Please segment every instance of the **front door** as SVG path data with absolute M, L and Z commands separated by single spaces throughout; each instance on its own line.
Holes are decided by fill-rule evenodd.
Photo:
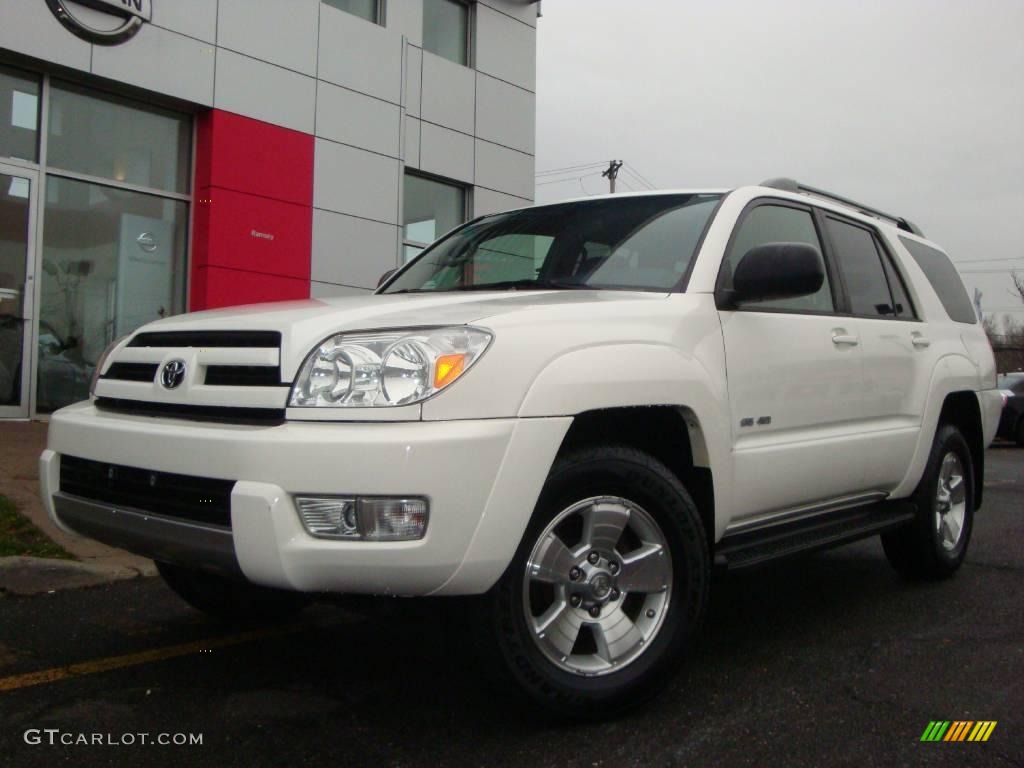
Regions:
M 32 335 L 35 293 L 33 267 L 37 173 L 12 165 L 0 164 L 0 418 L 28 418 L 29 412 L 30 373 L 32 369 Z
M 734 502 L 733 523 L 834 501 L 861 491 L 864 480 L 864 453 L 855 439 L 863 398 L 861 351 L 853 319 L 836 314 L 835 269 L 826 261 L 826 280 L 815 295 L 742 305 L 738 310 L 720 312 L 725 346 L 734 464 Z M 722 280 L 730 284 L 732 272 L 744 254 L 755 246 L 776 242 L 805 242 L 824 252 L 816 218 L 808 207 L 771 200 L 758 201 L 742 215 L 724 261 Z

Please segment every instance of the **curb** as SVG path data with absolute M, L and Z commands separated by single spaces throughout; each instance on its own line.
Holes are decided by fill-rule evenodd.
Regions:
M 124 565 L 113 565 L 23 556 L 0 557 L 0 597 L 7 595 L 23 596 L 89 587 L 124 580 L 153 576 L 156 570 L 150 563 L 148 568 L 136 568 Z

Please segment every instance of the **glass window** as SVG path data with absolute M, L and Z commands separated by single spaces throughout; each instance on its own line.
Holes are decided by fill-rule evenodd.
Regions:
M 469 19 L 469 10 L 467 4 L 458 0 L 423 0 L 423 49 L 465 66 L 468 62 L 469 37 L 468 33 Z
M 0 173 L 0 406 L 20 406 L 21 395 L 26 279 L 30 222 L 30 182 L 28 178 Z
M 0 66 L 0 156 L 4 156 L 34 162 L 38 161 L 38 132 L 40 87 L 38 78 L 11 68 Z
M 56 168 L 162 190 L 185 193 L 189 190 L 191 123 L 190 117 L 55 81 L 51 89 L 47 152 L 47 164 Z
M 427 251 L 389 286 L 388 291 L 416 291 L 531 289 L 604 289 L 669 291 L 675 289 L 688 269 L 702 233 L 720 198 L 716 195 L 655 195 L 541 206 L 489 216 L 465 226 Z
M 330 6 L 347 12 L 372 22 L 377 23 L 382 23 L 380 16 L 380 0 L 321 0 L 325 3 Z
M 404 228 L 403 233 L 405 257 L 408 261 L 437 239 L 465 221 L 466 197 L 464 188 L 413 175 L 407 174 L 404 181 Z
M 913 306 L 907 293 L 903 279 L 896 269 L 890 256 L 876 238 L 876 243 L 881 257 L 895 305 L 895 316 L 904 319 L 912 319 L 916 317 Z
M 974 324 L 977 320 L 975 309 L 955 267 L 947 255 L 938 249 L 901 236 L 900 240 L 925 274 L 951 319 L 957 322 Z
M 145 323 L 183 310 L 187 215 L 187 203 L 49 175 L 46 183 L 45 222 L 41 283 L 38 396 L 37 409 L 44 413 L 88 397 L 88 384 L 99 355 L 112 340 L 133 331 Z
M 884 270 L 872 233 L 865 228 L 827 217 L 827 227 L 844 280 L 853 314 L 868 316 L 883 316 L 890 317 L 894 315 L 893 301 Z
M 748 213 L 741 222 L 730 251 L 722 263 L 724 287 L 731 288 L 733 271 L 743 256 L 754 247 L 769 243 L 804 243 L 815 246 L 821 254 L 822 249 L 813 218 L 808 210 L 772 205 L 760 205 Z M 749 310 L 765 309 L 798 312 L 834 312 L 834 305 L 828 271 L 823 265 L 825 276 L 821 289 L 813 295 L 795 298 L 743 304 L 743 308 Z

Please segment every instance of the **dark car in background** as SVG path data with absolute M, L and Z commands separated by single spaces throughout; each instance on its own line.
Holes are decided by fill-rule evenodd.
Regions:
M 1004 405 L 998 430 L 998 436 L 1009 440 L 1015 440 L 1019 446 L 1024 447 L 1024 372 L 999 375 L 997 387 L 1004 393 Z

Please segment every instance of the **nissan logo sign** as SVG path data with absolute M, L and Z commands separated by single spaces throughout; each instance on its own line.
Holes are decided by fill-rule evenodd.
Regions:
M 160 381 L 163 387 L 167 389 L 176 389 L 183 381 L 185 376 L 186 368 L 184 360 L 178 359 L 173 359 L 164 364 L 160 373 Z
M 46 4 L 57 19 L 75 35 L 89 42 L 100 45 L 115 45 L 125 42 L 134 36 L 145 22 L 152 21 L 152 0 L 45 0 Z M 92 9 L 103 13 L 111 18 L 111 25 L 96 26 L 97 21 L 89 21 L 88 13 L 83 13 L 83 9 Z

